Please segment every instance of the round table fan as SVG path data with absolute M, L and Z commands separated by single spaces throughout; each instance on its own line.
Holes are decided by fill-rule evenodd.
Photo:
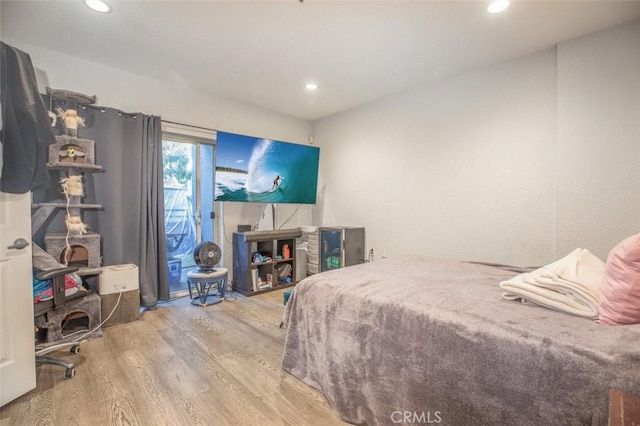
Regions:
M 219 262 L 221 258 L 221 251 L 220 247 L 216 244 L 210 241 L 206 241 L 199 244 L 195 247 L 194 252 L 194 257 L 195 263 L 199 266 L 201 271 L 212 271 Z

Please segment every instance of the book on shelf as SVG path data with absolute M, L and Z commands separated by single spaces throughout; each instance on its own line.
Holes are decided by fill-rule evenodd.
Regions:
M 253 268 L 252 270 L 251 268 L 252 286 L 253 291 L 257 291 L 259 287 L 259 279 L 258 272 L 257 268 Z

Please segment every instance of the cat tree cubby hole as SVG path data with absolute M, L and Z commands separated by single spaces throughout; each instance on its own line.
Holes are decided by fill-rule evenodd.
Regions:
M 100 268 L 101 264 L 101 235 L 94 233 L 90 233 L 77 236 L 69 237 L 69 248 L 67 245 L 67 234 L 49 234 L 45 236 L 45 250 L 49 253 L 61 263 L 72 265 L 77 265 L 83 268 Z

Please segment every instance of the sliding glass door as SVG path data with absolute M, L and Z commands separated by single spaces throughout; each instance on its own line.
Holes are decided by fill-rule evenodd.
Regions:
M 169 279 L 172 296 L 182 295 L 187 289 L 186 273 L 196 267 L 193 256 L 194 249 L 201 241 L 214 241 L 214 208 L 213 203 L 214 195 L 214 159 L 215 145 L 192 137 L 172 134 L 164 132 L 163 137 L 163 159 L 165 218 L 165 228 L 167 247 Z

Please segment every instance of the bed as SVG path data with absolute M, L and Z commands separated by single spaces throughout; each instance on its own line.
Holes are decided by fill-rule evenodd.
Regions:
M 354 424 L 378 425 L 421 423 L 490 425 L 607 424 L 608 392 L 613 389 L 636 394 L 640 388 L 640 325 L 612 326 L 538 306 L 505 300 L 498 284 L 521 271 L 507 267 L 470 263 L 419 256 L 403 256 L 331 271 L 305 278 L 297 286 L 286 307 L 283 319 L 286 333 L 282 368 L 321 392 L 341 419 Z

